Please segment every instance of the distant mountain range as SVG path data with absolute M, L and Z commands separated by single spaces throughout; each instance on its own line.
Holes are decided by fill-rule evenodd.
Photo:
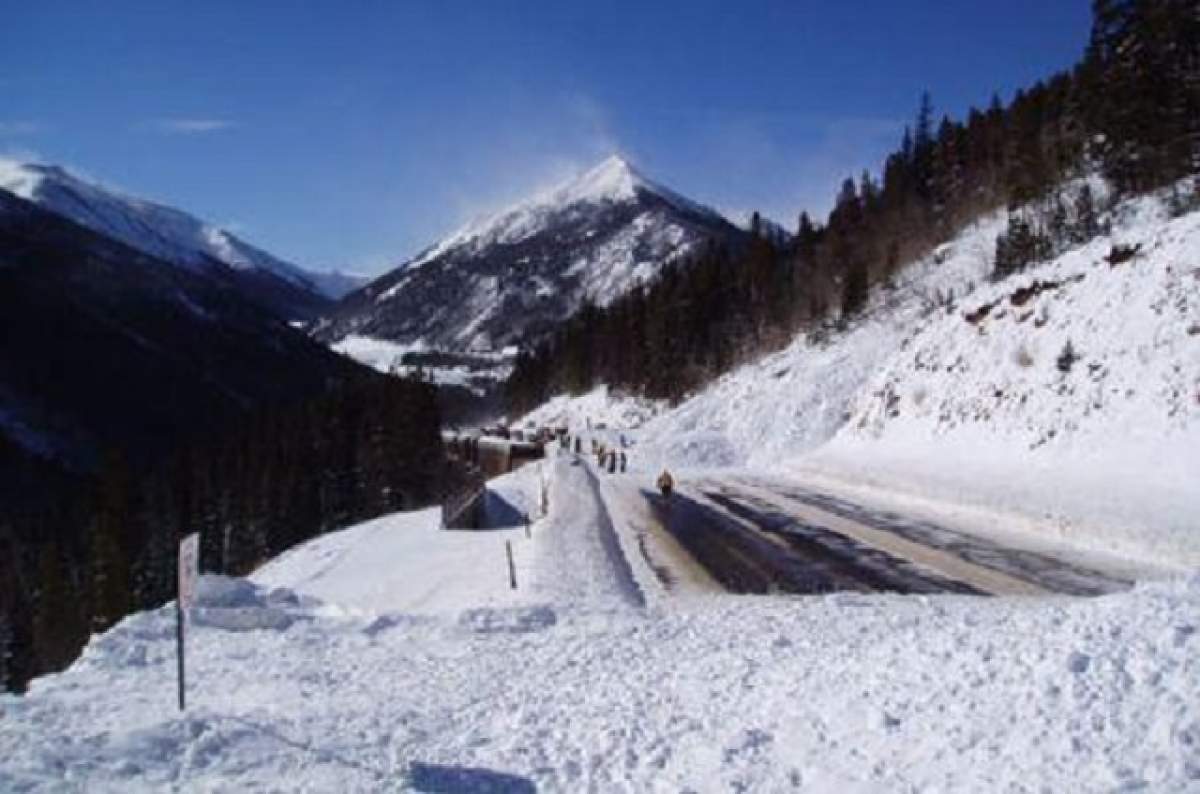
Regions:
M 718 213 L 644 177 L 623 159 L 614 156 L 572 181 L 490 217 L 472 222 L 411 260 L 345 297 L 313 327 L 317 337 L 332 344 L 350 336 L 368 337 L 450 351 L 495 350 L 543 336 L 589 301 L 604 306 L 637 285 L 652 280 L 666 263 L 682 259 L 708 241 L 736 245 L 748 235 Z
M 224 229 L 198 219 L 181 210 L 126 195 L 82 179 L 57 166 L 0 160 L 0 188 L 149 256 L 193 272 L 220 272 L 222 279 L 232 282 L 250 299 L 261 304 L 288 320 L 310 320 L 329 307 L 333 301 L 362 284 L 360 279 L 339 273 L 314 273 L 277 258 L 249 244 Z
M 83 471 L 111 448 L 142 457 L 265 405 L 299 398 L 369 373 L 318 342 L 354 353 L 363 337 L 395 343 L 392 349 L 424 351 L 417 361 L 368 362 L 388 372 L 422 371 L 467 403 L 453 417 L 479 411 L 479 383 L 499 383 L 511 364 L 511 355 L 495 358 L 494 370 L 472 371 L 461 356 L 537 340 L 589 302 L 603 306 L 708 242 L 739 246 L 749 235 L 717 213 L 645 178 L 619 157 L 611 158 L 574 180 L 490 218 L 471 223 L 404 265 L 335 302 L 332 298 L 355 284 L 352 278 L 304 271 L 180 210 L 116 193 L 53 166 L 0 161 L 0 446 Z M 304 322 L 316 340 L 293 327 Z
M 5 190 L 0 190 L 0 437 L 0 452 L 17 449 L 74 470 L 88 470 L 105 451 L 118 450 L 134 459 L 169 449 L 182 438 L 199 436 L 263 406 L 297 400 L 370 373 L 291 328 L 247 290 L 247 271 L 270 291 L 286 280 L 257 265 L 240 270 L 200 258 L 189 268 L 153 256 Z M 169 236 L 155 237 L 151 227 L 137 227 L 145 239 L 160 240 L 163 251 L 182 257 Z M 68 201 L 67 194 L 50 188 L 55 201 Z M 297 277 L 295 294 L 310 294 Z

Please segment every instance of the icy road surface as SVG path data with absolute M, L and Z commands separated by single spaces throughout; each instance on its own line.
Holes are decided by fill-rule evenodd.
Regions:
M 918 594 L 948 593 L 1010 595 L 1098 595 L 1130 588 L 1134 580 L 1119 566 L 1100 564 L 1095 554 L 1079 560 L 1077 551 L 1067 546 L 1028 548 L 1008 536 L 983 537 L 928 520 L 861 504 L 789 480 L 737 472 L 697 474 L 683 477 L 677 492 L 667 500 L 651 489 L 647 474 L 615 475 L 600 472 L 607 496 L 636 535 L 639 549 L 663 589 L 674 590 L 687 567 L 679 558 L 686 554 L 719 589 L 734 593 L 774 593 L 815 594 L 842 591 Z

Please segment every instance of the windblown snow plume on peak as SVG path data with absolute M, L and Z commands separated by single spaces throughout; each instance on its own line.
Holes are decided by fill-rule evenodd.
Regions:
M 653 197 L 683 212 L 709 218 L 718 224 L 726 220 L 716 211 L 692 201 L 644 177 L 619 155 L 612 155 L 593 168 L 572 179 L 501 212 L 474 219 L 446 238 L 418 255 L 407 267 L 417 267 L 440 256 L 450 250 L 462 247 L 479 250 L 494 244 L 513 244 L 539 233 L 556 222 L 562 213 L 601 206 L 635 202 L 642 196 Z
M 152 256 L 194 271 L 202 271 L 221 265 L 237 270 L 283 280 L 293 289 L 312 294 L 315 298 L 340 296 L 325 293 L 319 274 L 310 273 L 244 242 L 226 230 L 171 207 L 127 195 L 81 178 L 57 166 L 21 162 L 0 158 L 0 188 Z
M 747 236 L 716 212 L 651 181 L 618 156 L 613 156 L 576 178 L 492 216 L 474 221 L 348 298 L 317 329 L 317 334 L 331 343 L 353 334 L 407 343 L 421 339 L 440 349 L 496 349 L 546 334 L 588 301 L 605 306 L 638 284 L 650 281 L 666 263 L 683 258 L 705 240 L 737 241 Z

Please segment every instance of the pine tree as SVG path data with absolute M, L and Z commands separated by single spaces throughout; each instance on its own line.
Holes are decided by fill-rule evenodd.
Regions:
M 51 544 L 44 544 L 40 550 L 38 568 L 38 590 L 33 613 L 33 632 L 34 652 L 38 670 L 60 670 L 69 663 L 74 649 L 74 643 L 83 639 L 72 635 L 71 631 L 74 621 L 70 619 L 72 608 L 69 584 L 58 548 Z
M 1094 19 L 1084 68 L 1091 126 L 1101 135 L 1099 151 L 1107 174 L 1121 192 L 1138 193 L 1196 172 L 1200 164 L 1200 44 L 1200 18 L 1193 0 L 1094 0 Z
M 132 606 L 133 583 L 129 556 L 131 544 L 127 540 L 131 535 L 132 512 L 130 508 L 130 477 L 125 458 L 117 452 L 111 452 L 106 456 L 99 493 L 98 506 L 90 524 L 90 577 L 92 628 L 97 631 L 104 630 L 128 613 Z
M 933 106 L 930 94 L 927 90 L 922 94 L 914 128 L 912 144 L 912 167 L 914 178 L 914 185 L 918 197 L 924 202 L 929 203 L 933 202 L 934 176 Z
M 13 662 L 15 638 L 15 633 L 11 625 L 11 618 L 7 611 L 0 609 L 0 692 L 15 690 L 17 685 Z
M 1082 186 L 1077 194 L 1074 207 L 1075 213 L 1075 220 L 1072 232 L 1072 241 L 1076 244 L 1082 244 L 1098 236 L 1101 231 L 1099 218 L 1092 189 L 1086 182 Z

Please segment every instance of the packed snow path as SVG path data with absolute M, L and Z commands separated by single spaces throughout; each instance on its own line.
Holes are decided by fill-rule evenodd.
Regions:
M 644 597 L 621 547 L 612 519 L 600 494 L 596 476 L 580 457 L 565 454 L 551 458 L 552 476 L 549 495 L 550 511 L 544 524 L 539 526 L 534 561 L 534 590 L 541 597 L 562 603 L 617 604 L 644 607 Z

